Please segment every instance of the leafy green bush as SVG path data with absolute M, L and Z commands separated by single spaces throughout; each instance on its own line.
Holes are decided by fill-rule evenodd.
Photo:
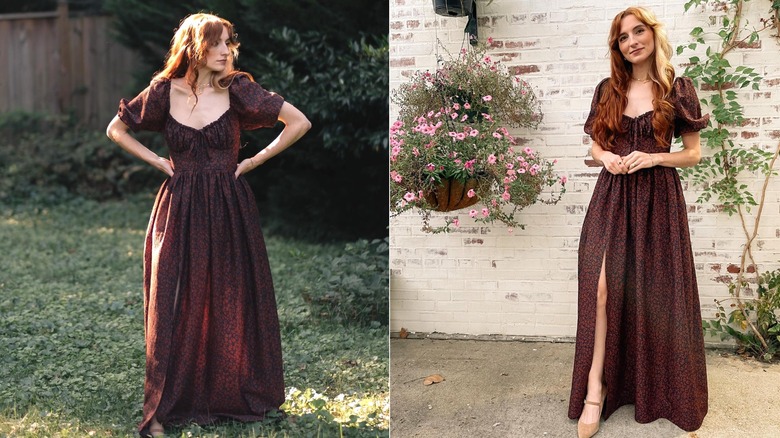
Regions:
M 387 324 L 389 312 L 388 300 L 389 288 L 388 284 L 389 268 L 388 238 L 371 240 L 361 240 L 346 245 L 341 255 L 331 259 L 318 256 L 319 281 L 311 288 L 304 292 L 304 298 L 311 307 L 313 314 L 339 321 L 352 321 L 376 327 Z
M 132 157 L 108 139 L 104 132 L 83 128 L 72 117 L 15 111 L 0 115 L 0 190 L 0 200 L 7 202 L 25 202 L 32 198 L 53 200 L 70 195 L 79 195 L 90 199 L 103 200 L 154 189 L 162 180 L 164 175 Z M 146 145 L 159 145 L 152 135 L 142 138 Z
M 744 303 L 744 313 L 736 303 L 729 304 L 732 310 L 727 314 L 723 304 L 723 300 L 715 300 L 717 307 L 716 319 L 702 322 L 705 332 L 713 336 L 719 336 L 722 341 L 731 338 L 735 339 L 740 349 L 767 362 L 772 360 L 780 355 L 780 269 L 774 271 L 766 272 L 758 277 L 757 293 L 754 299 L 743 297 Z M 731 285 L 732 292 L 735 285 Z

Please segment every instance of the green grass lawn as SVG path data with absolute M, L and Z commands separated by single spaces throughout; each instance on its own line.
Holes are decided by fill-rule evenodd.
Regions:
M 49 207 L 11 207 L 0 204 L 0 436 L 57 437 L 108 436 L 132 436 L 141 417 L 144 370 L 144 353 L 142 287 L 142 260 L 144 233 L 153 198 L 139 197 L 128 200 L 99 203 L 75 198 Z M 227 423 L 205 427 L 193 425 L 169 430 L 169 436 L 270 437 L 388 436 L 388 340 L 386 324 L 345 324 L 314 314 L 303 298 L 310 289 L 323 282 L 314 257 L 322 260 L 338 256 L 345 245 L 318 245 L 266 236 L 278 301 L 284 353 L 287 400 L 283 408 L 289 415 L 288 419 L 245 424 Z

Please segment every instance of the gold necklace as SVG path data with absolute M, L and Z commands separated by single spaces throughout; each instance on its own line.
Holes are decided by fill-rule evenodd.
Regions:
M 642 79 L 637 79 L 632 77 L 632 80 L 642 83 L 646 83 L 651 81 L 651 79 L 650 78 Z
M 196 93 L 197 95 L 201 95 L 205 90 L 207 88 L 211 88 L 212 86 L 211 82 L 206 82 L 208 83 L 198 84 L 196 87 Z

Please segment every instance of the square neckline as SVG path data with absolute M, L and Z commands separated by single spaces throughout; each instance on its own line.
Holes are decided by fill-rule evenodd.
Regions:
M 228 108 L 223 112 L 215 119 L 207 123 L 199 128 L 185 124 L 175 118 L 171 112 L 171 93 L 173 92 L 172 85 L 173 85 L 172 78 L 164 78 L 168 83 L 167 97 L 168 99 L 168 107 L 167 114 L 170 119 L 176 124 L 182 127 L 198 132 L 204 131 L 211 126 L 216 124 L 222 120 L 230 111 L 232 107 L 230 100 L 230 93 L 228 93 Z

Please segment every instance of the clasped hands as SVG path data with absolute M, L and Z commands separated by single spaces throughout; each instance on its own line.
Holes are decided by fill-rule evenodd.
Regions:
M 655 161 L 652 155 L 644 152 L 636 151 L 632 152 L 626 156 L 622 157 L 607 151 L 602 155 L 601 160 L 605 168 L 611 173 L 616 175 L 621 174 L 631 174 L 641 169 L 655 166 Z

